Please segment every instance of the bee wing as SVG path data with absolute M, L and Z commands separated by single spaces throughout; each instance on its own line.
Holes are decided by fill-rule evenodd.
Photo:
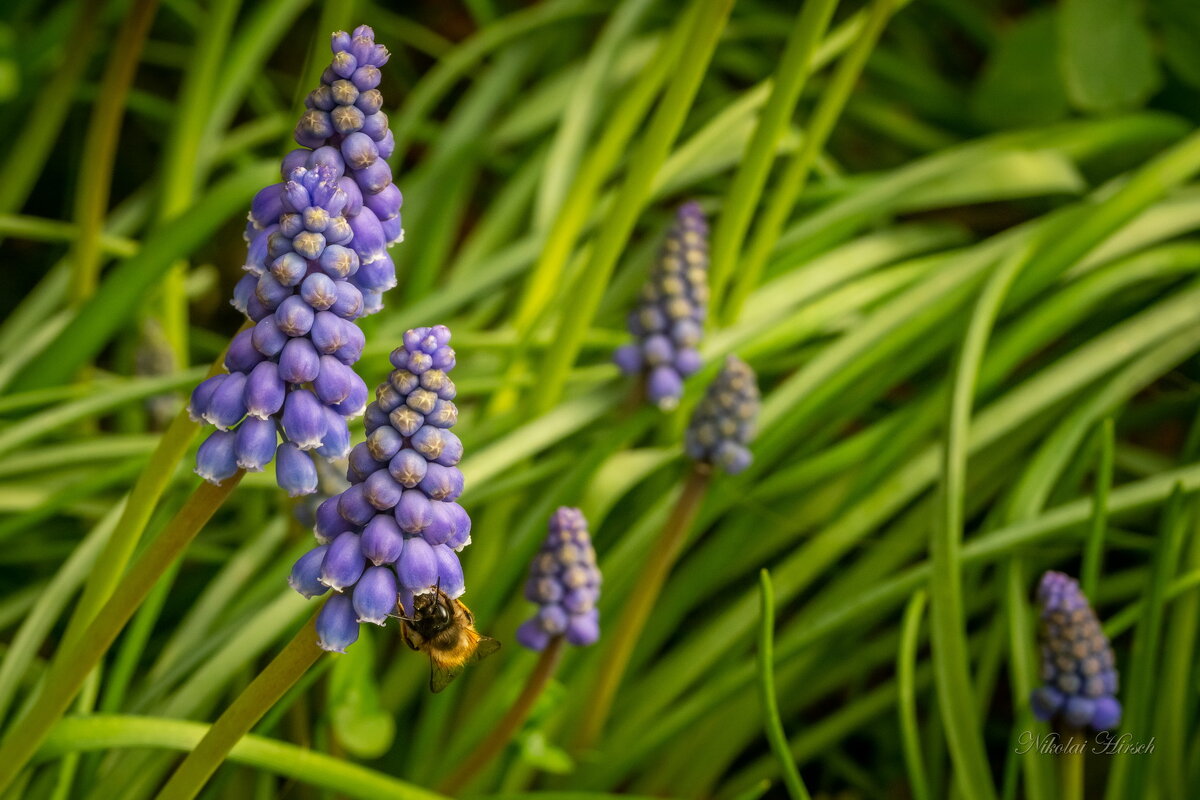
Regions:
M 467 665 L 481 660 L 493 654 L 500 649 L 501 643 L 494 638 L 480 635 L 475 649 L 471 656 L 454 665 L 443 665 L 431 658 L 430 691 L 437 694 L 444 689 L 463 672 Z
M 501 642 L 491 637 L 485 636 L 481 636 L 475 652 L 470 661 L 479 661 L 484 659 L 498 651 L 501 647 Z

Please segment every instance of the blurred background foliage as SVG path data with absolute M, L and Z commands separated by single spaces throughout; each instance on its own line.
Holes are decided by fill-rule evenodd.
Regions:
M 766 402 L 752 470 L 716 481 L 635 652 L 603 738 L 583 752 L 573 746 L 604 644 L 573 652 L 512 746 L 467 792 L 479 796 L 581 792 L 732 798 L 782 794 L 755 690 L 759 568 L 774 575 L 778 707 L 792 755 L 814 795 L 867 798 L 948 796 L 957 774 L 960 797 L 1056 797 L 1053 758 L 1014 755 L 1019 733 L 1036 730 L 1025 698 L 1037 679 L 1031 589 L 1043 568 L 1079 573 L 1085 548 L 1103 548 L 1092 596 L 1118 649 L 1128 733 L 1159 742 L 1154 756 L 1090 758 L 1089 798 L 1200 797 L 1196 635 L 1200 614 L 1198 352 L 1200 348 L 1200 6 L 1191 0 L 886 0 L 838 2 L 795 107 L 777 92 L 802 4 L 763 1 L 673 3 L 660 0 L 400 3 L 291 0 L 8 0 L 0 11 L 0 244 L 5 288 L 0 303 L 0 718 L 10 727 L 39 684 L 84 585 L 112 568 L 102 557 L 126 495 L 188 391 L 241 323 L 227 301 L 245 255 L 240 231 L 252 192 L 273 179 L 303 99 L 327 59 L 328 31 L 368 22 L 393 53 L 381 86 L 398 144 L 392 163 L 405 198 L 406 241 L 393 250 L 401 282 L 365 326 L 369 347 L 358 371 L 374 386 L 405 328 L 444 322 L 454 329 L 474 545 L 465 553 L 469 600 L 483 629 L 506 642 L 529 609 L 519 587 L 554 506 L 580 505 L 590 519 L 605 576 L 603 620 L 616 620 L 684 479 L 681 427 L 724 354 L 735 351 L 758 370 Z M 30 797 L 149 798 L 185 749 L 312 611 L 284 582 L 310 536 L 269 474 L 251 475 L 152 592 L 14 790 Z M 422 796 L 460 762 L 516 696 L 535 659 L 512 644 L 436 698 L 425 691 L 425 669 L 390 628 L 366 633 L 347 655 L 322 660 L 240 746 L 206 791 L 209 798 Z M 713 325 L 680 412 L 625 409 L 628 386 L 608 360 L 675 204 L 697 198 L 716 222 Z M 197 481 L 181 460 L 147 529 L 150 540 Z M 949 663 L 928 645 L 931 628 L 961 644 L 966 663 Z M 772 169 L 761 195 L 737 180 L 754 160 Z M 751 144 L 772 113 L 784 124 L 763 150 Z M 962 583 L 963 626 L 956 625 L 951 575 Z M 745 239 L 725 220 L 733 207 L 745 214 Z M 987 347 L 963 346 L 969 325 L 984 333 Z M 710 63 L 700 41 L 719 36 Z

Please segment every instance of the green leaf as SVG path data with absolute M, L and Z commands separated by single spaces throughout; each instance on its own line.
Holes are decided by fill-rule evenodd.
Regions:
M 1054 9 L 1046 8 L 1027 14 L 1006 32 L 988 60 L 971 98 L 971 109 L 975 118 L 992 128 L 1009 128 L 1057 121 L 1065 117 L 1068 111 L 1067 95 L 1056 68 L 1057 43 L 1056 32 L 1057 17 Z
M 1072 104 L 1083 111 L 1104 112 L 1140 107 L 1159 86 L 1161 79 L 1153 54 L 1151 40 L 1140 16 L 1137 0 L 1064 0 L 1058 27 L 1062 75 Z
M 1196 88 L 1200 88 L 1200 4 L 1192 0 L 1150 0 L 1149 13 L 1161 25 L 1163 60 L 1181 79 Z
M 521 760 L 527 764 L 540 770 L 554 774 L 567 774 L 574 768 L 574 762 L 565 750 L 550 743 L 542 730 L 535 730 L 521 736 L 518 740 Z
M 363 758 L 377 758 L 387 752 L 394 740 L 395 728 L 393 717 L 382 708 L 375 676 L 375 655 L 373 637 L 369 634 L 360 637 L 355 646 L 335 659 L 331 670 L 329 690 L 333 729 L 338 741 L 353 755 Z

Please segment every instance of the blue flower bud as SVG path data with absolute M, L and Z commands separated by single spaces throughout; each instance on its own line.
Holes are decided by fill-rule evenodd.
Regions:
M 255 296 L 266 309 L 277 309 L 282 302 L 292 295 L 293 291 L 292 287 L 285 286 L 278 281 L 272 273 L 266 271 L 258 279 L 255 286 Z
M 388 469 L 391 475 L 399 484 L 407 488 L 413 488 L 420 484 L 427 474 L 429 464 L 419 453 L 411 449 L 402 449 L 391 458 Z M 390 428 L 382 428 L 379 430 L 393 430 Z
M 286 387 L 279 375 L 279 368 L 274 362 L 264 361 L 255 366 L 247 379 L 243 394 L 244 403 L 249 416 L 261 419 L 267 419 L 280 411 L 285 399 Z
M 210 403 L 213 395 L 228 376 L 224 374 L 219 374 L 206 379 L 199 384 L 192 392 L 187 409 L 190 419 L 194 422 L 200 422 L 207 416 Z
M 350 282 L 342 281 L 337 284 L 335 302 L 328 308 L 339 317 L 350 320 L 358 318 L 363 314 L 364 306 L 362 292 Z
M 360 91 L 354 103 L 358 109 L 368 116 L 376 113 L 381 110 L 383 103 L 383 97 L 381 92 L 376 88 L 370 88 L 364 91 Z M 364 85 L 368 81 L 363 81 Z
M 359 91 L 350 80 L 343 79 L 335 81 L 330 85 L 331 96 L 335 104 L 341 105 L 352 104 L 358 99 Z
M 383 514 L 377 514 L 364 528 L 361 540 L 361 546 L 364 556 L 375 565 L 394 564 L 400 557 L 404 548 L 404 536 L 393 517 Z
M 365 336 L 357 325 L 347 320 L 342 320 L 342 333 L 344 341 L 333 353 L 336 358 L 346 364 L 354 364 L 360 358 L 365 346 Z M 365 384 L 359 377 L 358 385 L 351 396 L 362 398 L 358 401 L 358 409 L 360 413 L 367 400 L 367 393 Z
M 350 395 L 355 386 L 355 372 L 332 356 L 324 355 L 320 357 L 320 366 L 319 373 L 313 380 L 313 388 L 321 402 L 331 406 L 340 403 Z
M 401 529 L 407 533 L 418 533 L 425 529 L 432 521 L 432 510 L 429 498 L 422 492 L 416 489 L 405 489 L 395 507 L 395 518 Z
M 237 473 L 236 434 L 230 431 L 217 430 L 212 433 L 198 448 L 195 472 L 208 482 L 217 485 Z
M 332 354 L 347 343 L 346 326 L 353 323 L 348 323 L 329 311 L 321 311 L 316 314 L 310 330 L 310 337 L 317 350 L 323 354 Z
M 346 530 L 347 524 L 338 511 L 338 496 L 325 499 L 317 508 L 315 515 L 315 525 L 314 530 L 318 539 L 322 543 L 329 543 L 338 535 Z
M 274 421 L 252 417 L 247 417 L 238 428 L 236 432 L 235 448 L 238 467 L 251 472 L 259 472 L 272 460 L 276 448 L 277 434 Z
M 357 640 L 359 633 L 357 617 L 350 598 L 343 595 L 334 595 L 328 599 L 319 614 L 316 624 L 319 646 L 326 651 L 344 653 L 346 648 Z
M 464 480 L 461 471 L 455 467 L 448 467 L 436 462 L 428 464 L 426 474 L 420 482 L 420 488 L 431 498 L 437 500 L 456 500 L 462 493 L 464 486 Z
M 235 426 L 247 413 L 243 397 L 246 381 L 246 374 L 235 372 L 230 374 L 216 388 L 209 401 L 205 420 L 222 430 L 227 430 Z
M 312 273 L 305 278 L 301 284 L 300 295 L 305 303 L 315 311 L 327 310 L 338 301 L 338 283 L 323 273 Z
M 400 190 L 394 184 L 390 183 L 377 193 L 364 196 L 364 203 L 376 216 L 381 222 L 394 217 L 399 214 L 402 204 L 402 196 Z M 372 141 L 372 148 L 375 149 L 375 145 Z
M 320 582 L 319 577 L 321 566 L 329 546 L 323 544 L 307 552 L 294 564 L 288 579 L 288 583 L 291 588 L 306 598 L 323 595 L 329 588 Z
M 352 485 L 339 495 L 338 504 L 338 511 L 344 519 L 356 526 L 364 526 L 377 514 L 376 509 L 366 500 L 363 483 Z
M 282 423 L 285 435 L 302 450 L 313 449 L 320 446 L 326 430 L 326 422 L 320 402 L 311 391 L 304 389 L 297 389 L 290 392 L 284 404 L 282 416 Z
M 341 152 L 346 163 L 352 170 L 361 170 L 375 163 L 378 158 L 378 151 L 376 143 L 368 136 L 360 132 L 349 134 L 341 143 Z M 357 98 L 357 90 L 355 90 L 355 98 Z
M 443 545 L 433 546 L 438 571 L 437 586 L 450 597 L 457 598 L 464 594 L 466 589 L 464 575 L 459 559 L 453 550 Z
M 308 338 L 296 337 L 287 342 L 279 355 L 278 374 L 281 379 L 289 383 L 298 384 L 307 383 L 315 380 L 320 370 L 320 356 Z
M 326 420 L 326 431 L 320 447 L 316 448 L 316 453 L 328 460 L 334 460 L 346 458 L 350 450 L 350 437 L 349 428 L 344 418 L 331 407 L 324 407 L 324 413 Z
M 381 467 L 381 463 L 375 460 L 366 442 L 360 442 L 351 449 L 348 459 L 348 467 L 349 479 L 354 483 L 360 483 Z
M 397 282 L 394 263 L 385 252 L 373 261 L 364 262 L 357 273 L 351 280 L 362 292 L 384 292 L 394 287 Z
M 438 561 L 433 547 L 420 536 L 406 538 L 404 549 L 396 564 L 396 571 L 401 587 L 415 594 L 427 592 L 436 586 L 438 575 Z
M 364 497 L 372 506 L 381 511 L 386 511 L 394 508 L 401 499 L 403 488 L 390 475 L 386 469 L 380 469 L 371 474 L 363 483 L 364 489 Z
M 316 491 L 318 483 L 316 468 L 310 456 L 291 442 L 285 442 L 280 444 L 276 451 L 276 478 L 278 485 L 286 491 L 290 497 L 295 497 L 310 494 Z
M 263 229 L 277 221 L 283 211 L 282 192 L 282 184 L 272 184 L 259 191 L 252 200 L 249 218 L 259 230 Z
M 379 220 L 374 213 L 364 205 L 363 209 L 356 215 L 349 220 L 354 236 L 352 247 L 359 257 L 360 264 L 368 263 L 382 257 L 385 253 L 387 241 L 380 226 Z M 382 164 L 386 169 L 386 162 L 376 162 Z
M 395 574 L 390 567 L 380 566 L 372 566 L 367 568 L 353 589 L 353 604 L 358 616 L 356 621 L 371 623 L 383 626 L 391 614 L 395 612 L 398 598 L 398 587 Z
M 378 163 L 366 170 L 360 171 L 356 178 L 360 185 L 367 193 L 378 192 L 390 177 L 390 169 L 386 174 Z M 381 141 L 389 130 L 389 121 L 387 115 L 381 111 L 364 117 L 360 129 L 364 133 L 377 142 Z
M 354 418 L 362 414 L 367 402 L 367 390 L 364 382 L 356 374 L 354 384 L 346 399 L 333 406 L 334 410 L 344 417 L 349 418 Z
M 375 430 L 366 438 L 366 445 L 373 459 L 378 462 L 388 462 L 403 447 L 404 439 L 394 428 L 384 426 Z
M 315 315 L 313 309 L 298 295 L 293 295 L 282 301 L 275 314 L 276 324 L 280 331 L 290 337 L 300 337 L 308 333 L 313 324 Z
M 252 340 L 256 348 L 264 355 L 270 357 L 278 355 L 287 342 L 289 337 L 278 328 L 274 315 L 262 318 L 255 326 L 252 335 Z
M 366 563 L 361 549 L 359 534 L 347 531 L 337 536 L 330 545 L 321 566 L 319 579 L 322 583 L 335 591 L 340 592 L 354 584 L 363 573 Z
M 454 531 L 445 544 L 457 552 L 461 552 L 471 541 L 472 523 L 469 514 L 457 503 L 447 501 L 444 505 L 454 521 Z

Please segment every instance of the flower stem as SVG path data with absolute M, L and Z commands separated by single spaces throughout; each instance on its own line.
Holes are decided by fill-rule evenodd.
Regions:
M 457 796 L 461 790 L 499 755 L 526 719 L 554 673 L 561 658 L 564 639 L 556 635 L 548 644 L 542 653 L 522 692 L 504 716 L 454 773 L 438 787 L 438 791 L 451 796 Z
M 135 563 L 75 642 L 65 644 L 47 674 L 41 693 L 26 713 L 12 724 L 0 745 L 0 796 L 29 761 L 58 719 L 66 710 L 91 671 L 100 661 L 117 636 L 163 573 L 187 546 L 238 484 L 242 476 L 241 471 L 218 486 L 202 483 L 166 527 Z
M 644 626 L 700 508 L 709 483 L 711 467 L 697 463 L 693 468 L 665 525 L 637 581 L 619 622 L 613 629 L 613 638 L 600 667 L 597 683 L 581 727 L 577 748 L 583 750 L 592 748 L 602 732 L 622 677 Z
M 1086 736 L 1082 730 L 1075 728 L 1069 728 L 1062 732 L 1065 740 L 1071 744 L 1061 758 L 1061 769 L 1062 787 L 1061 800 L 1083 800 L 1084 775 L 1083 771 L 1084 757 L 1083 747 L 1074 747 L 1074 737 L 1079 736 L 1086 740 Z
M 317 645 L 316 617 L 315 613 L 308 622 L 220 716 L 193 750 L 188 754 L 158 795 L 159 800 L 188 800 L 196 796 L 234 747 L 325 652 Z
M 773 670 L 774 653 L 773 640 L 774 618 L 774 605 L 773 588 L 768 570 L 764 569 L 760 571 L 761 614 L 762 618 L 758 654 L 759 678 L 758 685 L 767 738 L 771 749 L 780 765 L 784 783 L 791 800 L 812 800 L 795 764 L 778 709 Z

